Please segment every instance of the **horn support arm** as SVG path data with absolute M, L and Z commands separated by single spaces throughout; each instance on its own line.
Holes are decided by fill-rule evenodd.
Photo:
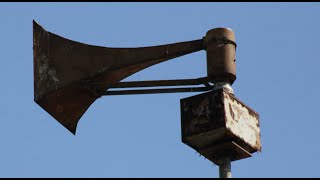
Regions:
M 110 88 L 127 88 L 144 87 L 163 86 L 174 86 L 193 85 L 199 85 L 203 84 L 207 86 L 211 86 L 208 83 L 207 77 L 201 77 L 203 78 L 192 79 L 188 79 L 170 80 L 159 80 L 141 81 L 133 81 L 127 82 L 109 83 L 104 83 L 102 82 L 97 84 L 101 84 L 101 83 L 106 85 Z
M 147 94 L 164 93 L 168 93 L 189 92 L 199 92 L 212 90 L 213 88 L 214 87 L 209 84 L 207 77 L 202 77 L 204 78 L 190 79 L 168 80 L 145 81 L 138 81 L 122 82 L 111 84 L 107 84 L 109 88 L 109 89 L 116 88 L 130 88 L 145 87 L 166 86 L 177 86 L 194 85 L 193 87 L 176 88 L 160 89 L 150 89 L 120 90 L 112 91 L 108 90 L 108 91 L 102 93 L 101 95 L 121 95 L 142 94 Z M 205 87 L 195 87 L 195 85 L 201 85 L 205 85 Z
M 166 93 L 172 93 L 189 92 L 200 92 L 212 90 L 212 87 L 188 87 L 186 88 L 177 88 L 159 89 L 152 89 L 134 90 L 127 90 L 111 91 L 107 91 L 101 95 L 125 95 L 142 94 L 149 94 Z

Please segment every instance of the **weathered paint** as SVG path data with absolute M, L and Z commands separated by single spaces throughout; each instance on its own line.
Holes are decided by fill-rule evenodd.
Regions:
M 214 83 L 222 81 L 226 81 L 232 84 L 236 79 L 236 61 L 235 63 L 236 55 L 236 49 L 235 36 L 234 32 L 230 29 L 224 28 L 214 28 L 216 29 L 209 30 L 206 34 L 205 38 L 204 38 L 206 46 L 207 58 L 207 75 L 210 81 Z
M 187 98 L 181 99 L 181 120 L 182 142 L 193 148 L 208 159 L 216 164 L 220 156 L 230 155 L 231 160 L 234 161 L 252 156 L 249 154 L 261 150 L 259 116 L 256 112 L 247 106 L 234 96 L 226 91 L 226 90 L 222 88 Z
M 198 135 L 202 133 L 207 133 L 210 131 L 219 129 L 220 127 L 224 127 L 224 117 L 223 100 L 218 96 L 221 96 L 221 93 L 211 93 L 214 91 L 209 92 L 190 97 L 189 98 L 181 99 L 181 117 L 182 133 L 183 137 L 190 137 L 194 135 Z
M 224 93 L 224 104 L 226 120 L 226 128 L 241 139 L 247 143 L 251 146 L 260 151 L 261 150 L 260 133 L 259 120 L 259 116 L 257 113 L 250 109 L 230 94 Z

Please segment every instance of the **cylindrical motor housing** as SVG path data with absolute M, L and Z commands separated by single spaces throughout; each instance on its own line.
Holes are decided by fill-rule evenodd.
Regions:
M 218 82 L 229 82 L 231 85 L 236 79 L 236 46 L 234 33 L 231 29 L 227 28 L 216 28 L 208 31 L 204 39 L 205 47 L 207 55 L 207 73 L 209 81 L 213 83 Z

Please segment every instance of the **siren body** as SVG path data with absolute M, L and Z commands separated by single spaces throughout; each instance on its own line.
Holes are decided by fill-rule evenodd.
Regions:
M 34 21 L 33 22 L 34 89 L 34 101 L 72 133 L 75 134 L 78 122 L 82 116 L 94 101 L 110 88 L 109 83 L 117 83 L 129 76 L 137 72 L 156 64 L 184 55 L 202 50 L 207 50 L 208 78 L 212 83 L 223 80 L 233 83 L 235 79 L 235 52 L 232 56 L 227 55 L 230 51 L 234 52 L 236 47 L 224 40 L 225 38 L 234 40 L 234 36 L 232 31 L 224 28 L 208 31 L 205 38 L 196 40 L 156 46 L 133 48 L 116 48 L 96 46 L 85 44 L 67 39 L 47 31 Z
M 236 79 L 236 51 L 235 36 L 233 31 L 227 28 L 214 28 L 216 29 L 209 30 L 206 35 L 204 39 L 206 45 L 207 65 L 207 76 L 209 80 L 214 83 L 219 82 L 228 81 L 231 85 Z

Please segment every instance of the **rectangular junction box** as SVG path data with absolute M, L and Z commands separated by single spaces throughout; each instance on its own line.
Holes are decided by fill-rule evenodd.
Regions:
M 224 156 L 228 156 L 233 161 L 249 157 L 251 157 L 251 153 L 261 151 L 259 119 L 259 114 L 247 106 L 232 94 L 228 93 L 222 89 L 218 89 L 191 97 L 185 98 L 180 100 L 181 108 L 181 120 L 182 142 L 186 144 L 217 165 L 219 164 L 219 159 Z

